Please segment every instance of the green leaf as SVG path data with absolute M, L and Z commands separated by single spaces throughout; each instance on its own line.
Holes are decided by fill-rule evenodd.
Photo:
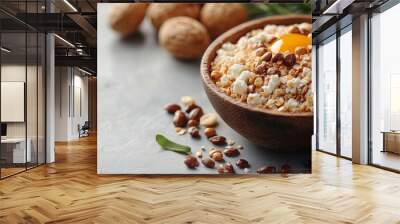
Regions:
M 191 148 L 188 146 L 182 145 L 174 142 L 168 139 L 162 135 L 161 134 L 157 134 L 156 136 L 156 140 L 157 142 L 163 149 L 180 153 L 186 154 L 190 154 L 191 152 Z

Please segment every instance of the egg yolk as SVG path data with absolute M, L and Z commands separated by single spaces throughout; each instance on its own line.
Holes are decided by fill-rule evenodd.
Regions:
M 272 53 L 284 53 L 288 51 L 291 53 L 294 53 L 296 48 L 299 47 L 309 47 L 307 46 L 311 44 L 311 38 L 307 36 L 300 34 L 287 34 L 282 36 L 272 44 L 271 49 Z

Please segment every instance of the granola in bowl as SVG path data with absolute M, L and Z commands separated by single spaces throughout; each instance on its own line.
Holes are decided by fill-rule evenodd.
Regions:
M 260 108 L 282 112 L 295 112 L 297 113 L 313 111 L 313 95 L 311 87 L 311 23 L 302 23 L 291 25 L 267 25 L 262 29 L 253 30 L 242 37 L 235 43 L 228 42 L 223 44 L 221 48 L 217 51 L 217 55 L 212 64 L 211 77 L 215 84 L 229 96 L 234 99 Z

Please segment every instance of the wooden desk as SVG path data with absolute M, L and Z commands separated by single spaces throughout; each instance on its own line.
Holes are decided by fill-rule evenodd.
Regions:
M 384 131 L 380 132 L 383 134 L 383 148 L 382 152 L 390 152 L 398 154 L 400 154 L 400 131 Z

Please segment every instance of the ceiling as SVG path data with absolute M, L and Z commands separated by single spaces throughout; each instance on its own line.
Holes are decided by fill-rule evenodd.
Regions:
M 57 34 L 55 41 L 56 65 L 65 65 L 86 67 L 92 71 L 96 71 L 96 32 L 97 22 L 96 13 L 97 3 L 104 1 L 92 0 L 46 0 L 28 0 L 0 0 L 0 25 L 2 32 L 2 45 L 13 51 L 6 55 L 2 52 L 3 58 L 20 58 L 28 53 L 28 57 L 37 51 L 36 45 L 32 39 L 34 35 L 27 34 L 27 40 L 25 40 L 25 34 L 26 30 L 39 33 L 48 32 L 52 32 Z M 25 41 L 28 41 L 27 46 Z

